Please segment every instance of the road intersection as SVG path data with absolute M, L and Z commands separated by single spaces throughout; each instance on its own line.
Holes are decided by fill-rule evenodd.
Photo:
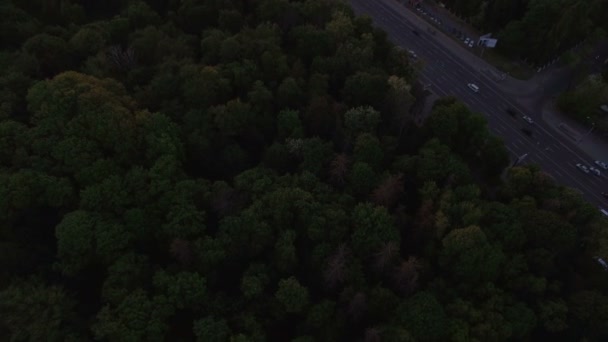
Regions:
M 512 160 L 525 154 L 529 154 L 522 163 L 534 163 L 540 165 L 543 171 L 551 175 L 558 183 L 578 189 L 588 201 L 604 209 L 606 202 L 600 192 L 608 190 L 608 178 L 604 175 L 598 176 L 582 173 L 575 164 L 592 165 L 594 161 L 583 152 L 579 150 L 575 144 L 565 139 L 544 122 L 540 114 L 535 115 L 498 87 L 496 83 L 481 71 L 479 65 L 472 65 L 448 49 L 433 35 L 426 32 L 427 23 L 410 21 L 405 15 L 384 1 L 351 0 L 351 5 L 356 14 L 368 14 L 377 26 L 387 32 L 391 40 L 397 45 L 413 51 L 426 63 L 419 76 L 422 83 L 431 85 L 431 90 L 440 96 L 455 96 L 475 111 L 483 114 L 488 122 L 490 131 L 503 139 L 506 147 L 512 154 Z M 467 88 L 467 83 L 475 83 L 480 89 L 478 94 Z M 531 137 L 520 130 L 524 127 L 532 127 L 533 133 Z M 531 125 L 521 118 L 525 115 L 532 117 L 536 123 Z M 513 117 L 506 113 L 506 108 L 513 108 L 518 114 Z M 401 5 L 401 11 L 410 11 Z

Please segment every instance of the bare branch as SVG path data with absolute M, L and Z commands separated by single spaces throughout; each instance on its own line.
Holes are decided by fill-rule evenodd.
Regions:
M 343 154 L 338 154 L 331 163 L 330 168 L 330 178 L 335 182 L 339 184 L 343 184 L 346 176 L 348 172 L 350 161 L 347 155 Z
M 400 195 L 403 191 L 404 184 L 403 183 L 403 177 L 402 173 L 397 175 L 391 175 L 387 178 L 373 191 L 372 195 L 372 199 L 376 204 L 384 206 L 388 208 L 392 207 L 398 200 Z
M 342 243 L 337 250 L 329 259 L 325 273 L 325 279 L 329 288 L 332 288 L 344 280 L 346 273 L 346 264 L 348 253 L 346 245 Z
M 376 254 L 375 263 L 375 268 L 380 272 L 386 269 L 386 268 L 395 258 L 399 253 L 399 247 L 394 241 L 390 241 L 385 243 L 381 250 Z
M 365 294 L 362 292 L 358 292 L 351 300 L 348 308 L 348 312 L 355 321 L 359 319 L 365 312 L 367 308 L 367 302 Z
M 172 242 L 170 248 L 170 252 L 173 257 L 182 263 L 187 264 L 192 260 L 193 254 L 190 242 L 186 240 L 178 238 L 175 238 Z
M 400 265 L 396 268 L 394 277 L 395 281 L 396 288 L 404 294 L 408 294 L 412 292 L 416 287 L 418 283 L 419 274 L 417 273 L 422 266 L 416 257 L 410 257 L 406 260 L 402 261 Z

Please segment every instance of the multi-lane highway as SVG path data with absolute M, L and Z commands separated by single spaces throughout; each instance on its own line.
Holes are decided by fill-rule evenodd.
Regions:
M 513 154 L 513 158 L 527 154 L 521 163 L 536 163 L 559 183 L 580 190 L 586 199 L 602 208 L 607 207 L 607 200 L 602 197 L 601 192 L 608 191 L 608 170 L 600 170 L 606 173 L 599 176 L 584 173 L 575 167 L 578 162 L 588 166 L 593 165 L 593 160 L 583 152 L 579 150 L 575 144 L 554 131 L 542 119 L 540 113 L 530 113 L 512 98 L 500 90 L 493 81 L 466 63 L 440 44 L 433 36 L 409 22 L 407 18 L 382 0 L 350 0 L 351 6 L 356 13 L 369 15 L 377 26 L 387 32 L 391 40 L 397 45 L 414 51 L 425 63 L 419 77 L 423 83 L 431 85 L 431 90 L 440 96 L 455 96 L 475 111 L 481 113 L 486 117 L 490 131 L 503 139 L 506 147 Z M 475 93 L 467 87 L 467 83 L 474 83 L 480 87 L 479 93 Z M 524 114 L 534 119 L 535 124 L 530 124 L 521 119 Z M 523 127 L 531 127 L 534 133 L 530 137 L 522 131 Z M 505 111 L 509 107 L 515 109 L 518 113 L 514 118 Z M 404 12 L 410 10 L 400 6 Z

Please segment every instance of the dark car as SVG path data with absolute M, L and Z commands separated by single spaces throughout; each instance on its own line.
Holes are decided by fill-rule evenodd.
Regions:
M 412 30 L 412 33 L 417 36 L 420 36 L 420 33 L 418 31 L 414 30 Z
M 521 128 L 522 132 L 528 136 L 532 136 L 533 135 L 533 131 L 531 129 L 524 127 L 525 128 Z
M 516 115 L 516 114 L 515 110 L 511 108 L 507 108 L 506 111 L 510 116 L 515 117 Z
M 601 194 L 604 198 L 608 199 L 608 193 L 604 192 L 601 192 Z

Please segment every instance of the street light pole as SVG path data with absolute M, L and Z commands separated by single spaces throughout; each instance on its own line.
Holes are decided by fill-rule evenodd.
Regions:
M 486 41 L 484 41 L 480 44 L 482 48 L 480 55 L 480 58 L 483 58 L 483 55 L 485 51 L 486 45 Z
M 592 123 L 592 125 L 590 129 L 581 137 L 579 138 L 578 143 L 579 144 L 590 134 L 591 134 L 595 127 L 595 123 Z M 587 117 L 587 119 L 590 119 L 590 117 Z

